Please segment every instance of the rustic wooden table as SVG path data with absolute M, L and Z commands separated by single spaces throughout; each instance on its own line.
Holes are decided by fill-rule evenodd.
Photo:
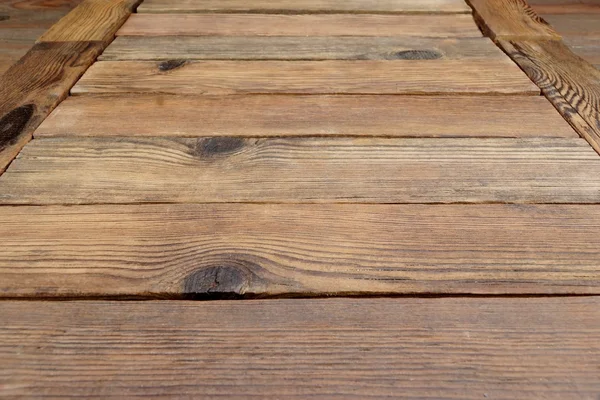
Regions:
M 86 0 L 41 36 L 36 45 L 0 78 L 0 349 L 0 398 L 130 397 L 225 398 L 412 398 L 599 399 L 600 383 L 600 72 L 565 46 L 562 36 L 520 0 L 283 0 Z M 534 0 L 541 13 L 562 16 L 554 1 Z M 572 2 L 573 10 L 598 10 L 593 3 Z

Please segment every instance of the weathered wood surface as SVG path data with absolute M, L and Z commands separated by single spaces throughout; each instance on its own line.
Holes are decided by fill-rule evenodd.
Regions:
M 39 42 L 86 41 L 95 41 L 108 42 L 113 39 L 115 33 L 130 15 L 133 9 L 142 0 L 84 0 L 84 1 L 41 36 Z
M 394 137 L 578 137 L 575 132 L 544 97 L 536 96 L 399 96 L 388 95 L 368 96 L 299 96 L 258 95 L 236 96 L 133 95 L 100 96 L 90 95 L 68 97 L 35 131 L 35 137 L 54 136 L 184 136 L 191 137 L 214 136 L 243 136 L 258 137 L 281 136 L 368 136 Z
M 598 41 L 600 41 L 600 15 L 592 13 L 590 14 L 571 14 L 561 15 L 545 14 L 541 16 L 556 30 L 564 37 L 567 36 L 582 36 L 593 37 Z
M 600 230 L 600 205 L 423 205 L 293 204 L 289 205 L 247 204 L 150 205 L 119 205 L 23 207 L 0 207 L 0 230 L 3 240 L 3 250 L 0 254 L 0 297 L 26 297 L 155 296 L 212 298 L 226 296 L 264 296 L 368 294 L 600 294 L 599 249 L 595 240 Z
M 182 0 L 175 1 L 169 0 L 145 0 L 137 10 L 141 13 L 147 12 L 162 13 L 199 12 L 203 13 L 210 12 L 220 13 L 224 12 L 237 13 L 281 13 L 285 14 L 292 13 L 302 14 L 309 13 L 469 13 L 469 8 L 463 0 L 380 0 L 376 1 L 370 0 L 281 0 L 277 1 L 263 0 Z
M 276 37 L 270 38 L 258 37 L 137 37 L 122 36 L 117 38 L 107 49 L 99 59 L 106 61 L 135 60 L 175 60 L 179 59 L 194 60 L 322 60 L 330 59 L 365 60 L 430 60 L 447 59 L 464 60 L 470 58 L 506 61 L 507 57 L 496 45 L 487 38 L 467 39 L 432 39 L 397 37 Z
M 600 13 L 600 3 L 596 0 L 579 1 L 567 0 L 550 1 L 548 0 L 528 0 L 528 2 L 537 14 L 576 14 L 581 13 L 585 14 L 596 13 Z
M 102 50 L 101 44 L 94 42 L 76 42 L 72 43 L 43 43 L 35 45 L 27 54 L 0 76 L 0 174 L 6 168 L 24 145 L 30 140 L 35 129 L 57 104 L 67 96 L 69 90 Z
M 202 36 L 206 35 L 229 36 L 409 36 L 432 37 L 482 37 L 471 15 L 352 15 L 348 14 L 318 15 L 303 14 L 299 15 L 230 14 L 134 14 L 116 34 L 121 35 L 156 36 L 183 35 Z
M 468 0 L 474 10 L 474 16 L 479 23 L 485 34 L 493 39 L 528 39 L 543 38 L 551 40 L 555 40 L 560 39 L 560 35 L 553 30 L 547 23 L 532 10 L 525 0 Z
M 7 373 L 0 374 L 1 393 L 7 396 L 34 398 L 47 397 L 64 398 L 76 393 L 78 398 L 122 398 L 124 393 L 132 397 L 297 399 L 302 398 L 389 398 L 393 397 L 478 399 L 495 398 L 594 399 L 600 390 L 597 367 L 600 362 L 600 303 L 597 298 L 464 299 L 394 299 L 264 300 L 247 303 L 233 302 L 9 302 L 0 307 L 0 353 Z
M 131 93 L 213 94 L 274 93 L 319 94 L 441 94 L 445 93 L 462 94 L 474 93 L 487 94 L 539 94 L 539 90 L 508 57 L 504 62 L 497 60 L 469 60 L 349 61 L 342 60 L 326 61 L 196 61 L 172 60 L 161 62 L 139 61 L 103 61 L 94 63 L 72 89 L 72 93 Z
M 573 52 L 584 59 L 588 62 L 592 64 L 596 65 L 600 64 L 600 38 L 588 37 L 581 36 L 579 37 L 565 37 L 564 42 Z M 597 19 L 600 23 L 600 14 Z
M 499 41 L 500 44 L 542 90 L 543 94 L 550 100 L 563 116 L 596 150 L 600 153 L 600 71 L 573 53 L 561 41 Z
M 532 203 L 596 203 L 600 201 L 600 158 L 583 139 L 455 139 L 301 138 L 246 139 L 230 138 L 66 138 L 38 139 L 29 144 L 0 179 L 0 202 L 7 204 L 64 204 L 162 202 L 333 202 L 356 203 L 476 203 L 487 202 Z

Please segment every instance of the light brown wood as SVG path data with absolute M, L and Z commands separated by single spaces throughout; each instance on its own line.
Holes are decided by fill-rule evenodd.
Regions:
M 345 14 L 323 15 L 275 15 L 253 14 L 134 14 L 119 31 L 117 35 L 163 36 L 174 35 L 181 36 L 185 35 L 200 36 L 208 35 L 225 36 L 409 36 L 432 37 L 482 37 L 481 33 L 470 15 L 353 15 Z
M 396 397 L 481 399 L 492 398 L 594 399 L 600 390 L 597 367 L 600 362 L 600 303 L 597 298 L 448 299 L 392 299 L 260 300 L 249 302 L 4 302 L 0 310 L 0 353 L 8 374 L 0 375 L 4 395 L 15 398 L 68 397 L 77 392 L 77 398 L 122 398 L 124 393 L 131 397 L 173 398 L 298 399 L 364 398 L 387 399 Z
M 116 31 L 125 21 L 140 1 L 141 0 L 85 0 L 79 5 L 64 17 L 39 38 L 39 42 L 85 41 L 97 41 L 106 42 L 112 40 Z
M 246 139 L 229 138 L 118 138 L 70 138 L 38 139 L 29 144 L 0 179 L 0 202 L 6 204 L 65 204 L 163 202 L 244 202 L 443 203 L 507 202 L 512 203 L 596 203 L 600 201 L 600 158 L 583 139 L 468 139 L 290 138 Z
M 508 57 L 503 63 L 498 60 L 429 60 L 407 61 L 245 61 L 191 61 L 173 60 L 161 62 L 137 61 L 104 61 L 95 63 L 86 73 L 72 90 L 73 94 L 88 93 L 132 93 L 212 94 L 273 93 L 319 94 L 432 94 L 441 93 L 466 94 L 470 93 L 491 94 L 539 94 L 539 90 Z
M 582 36 L 593 37 L 596 41 L 600 41 L 600 15 L 593 13 L 589 14 L 573 14 L 559 15 L 545 14 L 541 16 L 556 30 L 564 37 L 573 36 Z
M 347 205 L 189 204 L 159 205 L 122 205 L 22 207 L 0 207 L 0 231 L 4 248 L 0 255 L 0 296 L 41 298 L 106 296 L 189 297 L 207 298 L 268 296 L 365 294 L 521 294 L 600 294 L 599 250 L 596 240 L 600 231 L 600 205 Z
M 600 64 L 600 40 L 597 38 L 580 36 L 582 37 L 568 37 L 564 38 L 564 43 L 576 54 L 584 59 L 588 62 L 592 64 Z M 598 17 L 600 22 L 600 15 L 599 17 Z
M 585 3 L 564 1 L 564 0 L 559 1 L 555 4 L 547 4 L 547 1 L 535 2 L 537 1 L 527 0 L 536 13 L 540 14 L 577 14 L 581 13 L 586 14 L 594 13 L 596 14 L 600 13 L 600 3 L 596 2 L 597 3 L 589 2 Z
M 578 137 L 575 132 L 545 98 L 538 96 L 362 96 L 294 96 L 262 95 L 233 96 L 133 95 L 99 96 L 90 95 L 69 97 L 49 116 L 35 132 L 35 137 L 56 136 L 188 136 L 194 137 L 209 136 L 339 136 L 434 137 Z
M 58 103 L 67 96 L 69 90 L 102 50 L 102 46 L 95 42 L 76 42 L 72 43 L 43 43 L 35 45 L 15 64 L 11 66 L 0 78 L 0 175 L 21 149 L 31 138 L 34 130 Z
M 279 13 L 288 14 L 295 13 L 299 14 L 312 13 L 445 13 L 466 13 L 470 11 L 464 0 L 376 0 L 281 0 L 277 1 L 263 0 L 182 0 L 175 1 L 169 0 L 145 0 L 139 8 L 138 12 L 172 13 L 185 12 L 219 12 L 242 13 L 246 12 L 259 13 Z
M 542 90 L 543 94 L 549 99 L 565 118 L 596 150 L 600 153 L 600 71 L 573 53 L 561 41 L 499 41 L 500 44 Z
M 468 0 L 474 10 L 474 16 L 484 31 L 484 34 L 494 39 L 529 39 L 542 38 L 552 40 L 560 40 L 560 35 L 553 30 L 547 23 L 534 12 L 525 0 Z
M 124 36 L 116 39 L 102 55 L 101 60 L 109 61 L 132 60 L 171 60 L 182 59 L 193 60 L 324 60 L 328 59 L 365 60 L 426 60 L 475 58 L 489 60 L 493 59 L 506 61 L 507 57 L 497 46 L 487 38 L 467 39 L 432 39 L 397 37 L 274 37 L 270 38 L 264 37 L 136 37 Z

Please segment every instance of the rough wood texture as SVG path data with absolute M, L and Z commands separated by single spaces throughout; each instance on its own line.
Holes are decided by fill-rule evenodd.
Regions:
M 527 39 L 542 38 L 556 40 L 560 40 L 560 35 L 553 30 L 543 19 L 538 16 L 524 0 L 468 0 L 474 10 L 474 16 L 479 23 L 485 34 L 493 39 Z
M 196 59 L 217 60 L 323 60 L 327 59 L 368 60 L 426 60 L 475 58 L 489 60 L 506 60 L 507 56 L 487 38 L 467 39 L 432 39 L 397 37 L 275 37 L 271 38 L 261 37 L 130 37 L 126 36 L 117 38 L 102 55 L 101 60 L 109 61 L 132 60 L 170 60 L 183 59 L 192 60 Z
M 592 64 L 600 64 L 600 39 L 591 37 L 565 37 L 564 40 L 565 44 L 576 54 L 584 59 L 588 62 Z M 600 15 L 598 18 L 600 24 Z
M 234 302 L 9 302 L 0 307 L 0 353 L 6 373 L 0 373 L 1 394 L 15 398 L 68 397 L 76 393 L 78 398 L 122 398 L 124 393 L 131 397 L 283 399 L 330 398 L 404 398 L 517 399 L 595 399 L 600 389 L 597 367 L 600 362 L 600 302 L 597 298 L 449 299 L 397 299 L 259 300 L 248 303 Z
M 442 93 L 465 94 L 471 93 L 490 94 L 539 94 L 539 90 L 509 58 L 505 60 L 450 60 L 366 61 L 197 61 L 172 60 L 160 62 L 140 61 L 103 61 L 94 63 L 73 89 L 71 93 L 125 93 L 132 92 L 186 94 L 286 93 L 307 94 L 429 94 Z
M 368 96 L 280 96 L 276 95 L 212 96 L 155 95 L 101 96 L 90 95 L 69 97 L 47 118 L 35 132 L 35 137 L 54 136 L 185 136 L 191 137 L 214 136 L 246 136 L 257 137 L 280 136 L 337 136 L 432 137 L 578 137 L 575 132 L 556 111 L 547 100 L 539 96 L 396 96 L 390 95 Z
M 138 9 L 139 13 L 150 12 L 160 13 L 199 12 L 204 13 L 208 12 L 219 13 L 225 12 L 234 13 L 259 13 L 263 14 L 270 13 L 296 14 L 317 13 L 468 13 L 470 10 L 463 0 L 380 0 L 376 1 L 370 0 L 281 0 L 277 1 L 265 0 L 182 0 L 175 1 L 169 0 L 145 0 Z
M 433 37 L 481 37 L 481 33 L 470 15 L 310 15 L 306 14 L 302 15 L 198 14 L 134 14 L 119 31 L 117 35 L 132 35 L 151 36 L 184 35 L 201 36 L 205 35 L 228 36 L 410 36 Z
M 29 144 L 0 179 L 0 202 L 7 204 L 58 204 L 160 202 L 334 202 L 357 203 L 371 202 L 394 203 L 506 202 L 527 203 L 596 203 L 600 201 L 600 159 L 583 139 L 460 139 L 290 138 L 246 139 L 228 138 L 119 138 L 66 138 L 38 139 Z
M 4 170 L 24 145 L 31 139 L 33 131 L 58 103 L 67 96 L 69 90 L 102 50 L 101 44 L 94 42 L 76 42 L 74 43 L 43 43 L 35 45 L 26 55 L 8 69 L 0 78 L 0 173 Z
M 554 27 L 562 36 L 584 36 L 593 37 L 598 41 L 600 41 L 600 15 L 592 13 L 593 14 L 576 14 L 558 15 L 546 14 L 541 16 Z
M 41 36 L 38 42 L 87 41 L 97 41 L 106 42 L 112 40 L 116 31 L 125 21 L 131 13 L 133 9 L 141 0 L 84 0 L 84 1 Z
M 537 14 L 588 14 L 593 13 L 597 14 L 600 13 L 600 3 L 595 0 L 586 3 L 561 0 L 555 3 L 544 1 L 536 1 L 528 0 L 528 2 Z
M 4 247 L 0 255 L 0 297 L 170 296 L 203 298 L 308 295 L 445 293 L 464 294 L 517 294 L 600 293 L 599 249 L 595 240 L 600 230 L 600 205 L 344 205 L 192 204 L 164 205 L 124 205 L 21 207 L 0 207 L 0 231 Z
M 543 93 L 554 105 L 565 119 L 600 153 L 600 71 L 573 53 L 561 41 L 500 41 L 499 43 L 541 89 Z

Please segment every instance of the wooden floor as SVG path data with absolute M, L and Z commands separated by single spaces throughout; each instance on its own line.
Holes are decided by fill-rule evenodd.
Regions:
M 134 397 L 189 398 L 242 398 L 599 399 L 600 385 L 600 71 L 571 52 L 576 37 L 590 39 L 598 9 L 592 2 L 531 1 L 550 26 L 521 0 L 280 0 L 86 0 L 40 37 L 34 47 L 0 79 L 0 398 Z

